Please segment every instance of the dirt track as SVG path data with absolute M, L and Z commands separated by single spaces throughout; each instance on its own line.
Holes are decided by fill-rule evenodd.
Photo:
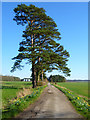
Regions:
M 68 100 L 67 98 L 63 93 L 53 86 L 49 84 L 47 88 L 46 87 L 43 93 L 39 99 L 38 100 L 38 101 L 33 104 L 29 107 L 23 112 L 19 114 L 16 118 L 21 118 L 22 120 L 26 120 L 30 118 L 82 118 L 82 116 L 76 112 L 72 105 Z

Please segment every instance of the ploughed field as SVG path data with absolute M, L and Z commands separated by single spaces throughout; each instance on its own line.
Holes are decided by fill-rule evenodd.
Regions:
M 90 83 L 86 82 L 65 82 L 61 83 L 57 83 L 57 84 L 66 88 L 70 90 L 74 93 L 85 97 L 89 97 L 90 99 L 90 95 L 88 93 L 88 87 Z
M 2 84 L 2 89 L 1 87 L 0 92 L 2 92 L 2 107 L 3 109 L 6 105 L 7 107 L 7 104 L 10 102 L 8 101 L 16 97 L 21 95 L 20 91 L 23 91 L 21 90 L 25 91 L 25 89 L 29 89 L 32 84 L 31 82 L 25 82 L 21 81 L 23 82 L 19 81 L 3 81 Z M 21 94 L 26 94 L 24 93 L 23 93 Z

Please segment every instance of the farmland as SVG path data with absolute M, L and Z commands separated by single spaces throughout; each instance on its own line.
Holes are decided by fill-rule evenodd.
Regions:
M 36 100 L 37 100 L 37 99 L 43 91 L 44 89 L 47 85 L 41 86 L 37 86 L 37 87 L 33 89 L 32 87 L 32 83 L 30 82 L 25 82 L 15 81 L 17 82 L 13 81 L 3 81 L 2 84 L 2 89 L 0 89 L 1 90 L 0 92 L 2 92 L 2 118 L 10 118 L 15 116 L 21 112 Z
M 0 90 L 2 90 L 2 103 L 3 103 L 2 106 L 3 113 L 2 114 L 3 118 L 8 118 L 14 116 L 15 116 L 20 112 L 22 111 L 35 101 L 40 95 L 44 88 L 45 87 L 38 87 L 34 89 L 32 89 L 32 83 L 30 82 L 10 81 L 3 81 L 2 84 L 2 89 L 1 88 Z M 54 87 L 58 87 L 58 89 L 59 89 L 64 93 L 65 91 L 66 96 L 68 96 L 71 101 L 76 108 L 76 110 L 80 112 L 81 110 L 81 114 L 85 116 L 86 117 L 88 117 L 87 111 L 88 109 L 88 98 L 87 100 L 88 94 L 88 82 L 60 82 Z M 87 97 L 84 100 L 82 97 L 83 96 Z M 68 89 L 66 89 L 62 88 L 64 87 Z M 80 97 L 77 95 L 81 95 L 81 97 Z M 50 99 L 49 97 L 48 99 Z M 60 86 L 62 87 L 59 87 Z M 24 94 L 21 94 L 22 93 Z
M 73 92 L 70 91 L 72 90 L 67 89 L 69 88 L 63 87 L 60 85 L 52 84 L 61 91 L 67 96 L 68 100 L 72 101 L 71 102 L 75 108 L 81 115 L 87 119 L 89 119 L 90 117 L 90 105 L 88 101 L 89 100 L 84 97 L 81 97 Z
M 70 90 L 77 94 L 82 96 L 89 97 L 90 99 L 90 96 L 88 94 L 88 82 L 65 82 L 61 83 L 56 83 L 59 85 L 65 87 Z
M 10 99 L 12 99 L 16 97 L 17 97 L 18 93 L 19 92 L 24 88 L 28 89 L 29 87 L 30 89 L 31 83 L 32 82 L 27 82 L 13 81 L 3 81 L 2 84 L 2 107 L 7 106 L 8 103 Z
M 29 89 L 32 85 L 32 83 L 30 82 L 24 82 L 16 81 L 18 82 L 12 81 L 3 81 L 2 86 L 2 107 L 7 106 L 8 103 L 10 99 L 12 99 L 16 97 L 17 97 L 18 93 L 24 89 L 22 88 Z M 88 82 L 65 82 L 61 83 L 56 83 L 59 85 L 65 87 L 70 90 L 79 95 L 81 95 L 87 97 L 88 97 Z

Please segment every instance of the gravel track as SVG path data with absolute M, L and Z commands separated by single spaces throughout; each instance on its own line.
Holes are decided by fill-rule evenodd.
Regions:
M 84 118 L 79 114 L 78 114 L 70 102 L 67 98 L 63 93 L 53 86 L 49 84 L 48 83 L 48 87 L 46 87 L 44 91 L 37 101 L 33 104 L 31 105 L 16 117 L 17 118 L 19 118 L 23 120 L 26 120 L 30 118 Z

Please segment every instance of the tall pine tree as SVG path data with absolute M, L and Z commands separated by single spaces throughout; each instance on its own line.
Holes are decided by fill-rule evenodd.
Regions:
M 18 68 L 20 69 L 22 66 L 21 64 L 22 60 L 28 60 L 28 63 L 32 63 L 32 78 L 33 88 L 35 87 L 36 81 L 36 75 L 38 75 L 38 80 L 40 75 L 42 72 L 42 80 L 43 78 L 43 72 L 50 71 L 51 71 L 54 69 L 58 69 L 62 70 L 65 74 L 69 75 L 70 70 L 68 69 L 70 68 L 66 67 L 67 64 L 65 63 L 69 60 L 66 59 L 69 57 L 69 53 L 65 50 L 63 50 L 63 47 L 58 43 L 56 43 L 56 41 L 54 39 L 60 40 L 61 39 L 60 34 L 58 31 L 56 23 L 54 22 L 52 18 L 51 18 L 45 14 L 45 10 L 42 8 L 35 7 L 34 5 L 26 6 L 28 5 L 23 4 L 19 5 L 18 6 L 18 7 L 14 9 L 15 15 L 14 19 L 17 23 L 19 25 L 25 25 L 25 29 L 23 32 L 23 38 L 24 38 L 22 42 L 20 42 L 19 54 L 15 57 L 14 56 L 13 60 L 16 60 L 13 67 L 12 68 L 12 72 Z

